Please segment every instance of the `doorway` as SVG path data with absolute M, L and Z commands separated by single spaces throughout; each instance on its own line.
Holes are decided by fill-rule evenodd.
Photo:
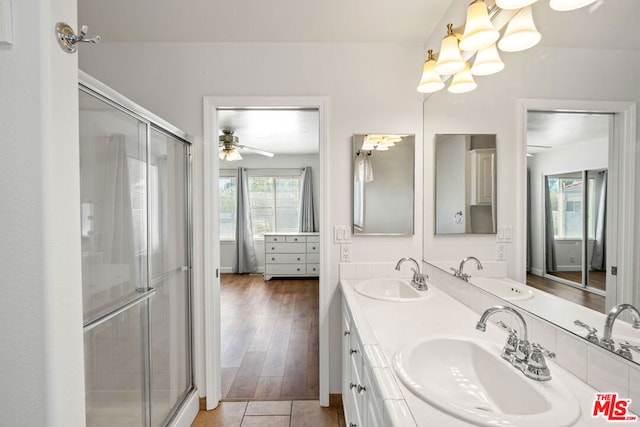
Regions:
M 279 398 L 319 398 L 321 406 L 328 406 L 328 322 L 323 314 L 328 311 L 328 299 L 324 291 L 327 245 L 325 241 L 326 213 L 326 173 L 328 150 L 326 143 L 326 98 L 312 97 L 244 98 L 221 98 L 205 97 L 205 217 L 209 219 L 209 230 L 205 230 L 205 259 L 214 260 L 214 265 L 205 268 L 205 282 L 215 284 L 211 289 L 205 288 L 205 361 L 207 409 L 213 409 L 221 399 L 239 399 L 248 400 L 249 396 L 238 394 L 253 391 L 253 399 L 256 400 L 280 387 L 280 392 L 288 388 L 281 385 L 287 382 L 286 371 L 279 379 L 277 375 L 263 375 L 268 349 L 273 343 L 250 332 L 253 327 L 257 331 L 260 325 L 245 325 L 244 338 L 236 332 L 228 332 L 236 337 L 236 350 L 242 347 L 266 350 L 261 364 L 259 355 L 253 366 L 255 386 L 244 387 L 247 383 L 236 375 L 240 372 L 244 377 L 249 371 L 229 351 L 234 344 L 223 336 L 225 285 L 228 281 L 231 288 L 241 283 L 248 301 L 259 301 L 258 294 L 269 298 L 274 303 L 254 305 L 251 313 L 263 312 L 265 320 L 271 316 L 270 323 L 262 326 L 263 331 L 271 329 L 271 336 L 275 338 L 278 318 L 273 318 L 275 302 L 283 298 L 277 312 L 284 314 L 291 309 L 289 336 L 293 338 L 291 325 L 309 322 L 308 336 L 314 334 L 312 327 L 317 327 L 317 344 L 310 345 L 307 337 L 307 366 L 314 357 L 317 361 L 316 373 L 307 367 L 307 377 L 317 378 L 316 386 L 305 381 L 305 395 L 294 394 L 291 389 Z M 287 157 L 283 152 L 279 157 L 274 146 L 260 148 L 258 143 L 242 136 L 241 128 L 231 129 L 224 117 L 227 112 L 258 110 L 311 110 L 317 112 L 317 165 L 312 176 L 317 190 L 314 197 L 318 214 L 317 225 L 317 278 L 294 275 L 264 280 L 264 266 L 259 266 L 257 273 L 234 276 L 231 271 L 232 260 L 223 252 L 221 240 L 224 225 L 218 215 L 224 194 L 220 191 L 220 178 L 239 171 L 225 172 L 227 161 L 219 157 L 218 144 L 220 130 L 233 131 L 240 144 L 251 148 L 247 151 L 264 151 L 274 153 L 273 159 L 281 162 Z M 285 188 L 291 183 L 290 177 L 300 173 L 301 165 L 272 164 L 267 166 L 255 163 L 262 155 L 253 156 L 239 152 L 246 159 L 247 181 L 251 178 L 265 188 Z M 265 233 L 273 232 L 264 226 L 271 221 L 280 225 L 288 223 L 286 209 L 275 212 L 280 219 L 264 218 L 264 211 L 256 212 L 257 206 L 249 206 L 248 210 L 254 209 L 256 221 L 251 225 L 257 233 L 262 233 L 262 239 L 255 246 L 257 258 L 264 262 Z M 298 335 L 296 340 L 286 342 L 287 352 L 280 358 L 286 368 L 288 348 L 293 354 L 295 345 L 300 346 L 302 341 Z M 291 360 L 290 365 L 295 365 L 301 373 L 302 360 Z M 302 306 L 312 307 L 315 303 L 317 315 Z M 271 200 L 278 204 L 279 196 L 272 193 Z M 251 362 L 247 351 L 242 358 L 247 363 Z M 248 335 L 252 336 L 251 343 L 247 344 Z M 236 369 L 235 375 L 227 367 Z M 223 366 L 229 363 L 239 366 Z M 301 390 L 303 386 L 292 387 Z
M 595 297 L 605 302 L 598 302 L 604 312 L 620 302 L 634 301 L 633 287 L 626 285 L 633 275 L 634 220 L 635 176 L 635 127 L 636 113 L 635 104 L 626 102 L 526 99 L 521 101 L 523 153 L 523 160 L 528 171 L 523 187 L 524 198 L 522 208 L 526 219 L 524 232 L 527 237 L 521 265 L 526 266 L 527 284 L 589 308 Z M 572 281 L 559 282 L 563 279 L 546 272 L 548 263 L 545 233 L 546 216 L 544 198 L 545 180 L 548 175 L 561 176 L 565 174 L 579 172 L 583 184 L 588 190 L 590 177 L 603 170 L 607 170 L 606 185 L 606 220 L 605 231 L 606 296 L 587 290 L 583 286 L 595 288 L 593 281 L 581 280 L 578 286 L 565 286 Z M 561 118 L 560 122 L 566 118 L 579 122 L 588 117 L 599 117 L 608 131 L 591 133 L 566 124 L 557 128 L 554 134 L 548 132 L 548 127 L 536 122 L 535 113 L 545 117 L 542 124 Z M 568 138 L 579 133 L 583 145 L 569 146 L 558 160 L 548 162 L 540 161 L 553 143 L 552 137 Z M 581 243 L 576 259 L 590 263 L 588 247 Z M 608 142 L 595 149 L 593 134 L 608 135 Z M 573 163 L 590 155 L 591 162 L 578 165 Z M 585 221 L 579 227 L 583 228 L 583 236 L 590 235 Z M 576 203 L 569 203 L 565 212 L 578 207 Z M 542 167 L 532 168 L 532 164 L 537 162 Z M 578 275 L 581 279 L 583 275 L 581 266 Z M 600 152 L 597 156 L 593 155 L 594 150 Z M 567 180 L 568 190 L 572 184 Z

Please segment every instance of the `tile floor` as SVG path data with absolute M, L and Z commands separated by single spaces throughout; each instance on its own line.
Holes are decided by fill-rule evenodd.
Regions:
M 200 411 L 191 427 L 250 427 L 254 426 L 265 427 L 344 427 L 344 416 L 341 407 L 321 407 L 318 400 L 304 400 L 300 401 L 262 401 L 240 402 L 223 402 L 213 411 Z

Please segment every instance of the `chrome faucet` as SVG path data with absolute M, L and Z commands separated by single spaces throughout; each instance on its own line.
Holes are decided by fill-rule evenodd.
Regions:
M 411 285 L 418 290 L 429 290 L 426 281 L 427 275 L 420 272 L 420 266 L 418 262 L 413 258 L 407 258 L 403 257 L 396 263 L 395 270 L 399 271 L 402 264 L 407 261 L 413 262 L 416 268 L 411 268 L 413 275 L 411 282 Z
M 464 258 L 461 262 L 458 269 L 451 267 L 450 269 L 454 272 L 453 275 L 460 278 L 465 281 L 468 282 L 470 275 L 463 272 L 463 269 L 466 262 L 471 260 L 475 261 L 478 270 L 482 270 L 483 267 L 480 261 L 476 257 L 470 256 Z
M 489 317 L 496 313 L 505 312 L 512 314 L 517 320 L 522 339 L 518 339 L 516 331 L 508 327 L 501 322 L 497 323 L 502 327 L 508 330 L 509 334 L 507 341 L 501 353 L 501 357 L 509 362 L 516 368 L 521 371 L 529 378 L 539 381 L 547 381 L 551 379 L 550 371 L 546 363 L 545 356 L 554 358 L 555 354 L 545 349 L 540 345 L 536 343 L 530 344 L 528 340 L 528 334 L 526 322 L 520 313 L 510 307 L 497 305 L 485 310 L 475 328 L 481 331 L 486 331 L 486 323 Z
M 640 313 L 632 304 L 618 304 L 611 309 L 608 313 L 605 322 L 603 336 L 600 342 L 601 346 L 611 351 L 615 351 L 615 343 L 611 337 L 614 323 L 615 321 L 621 313 L 627 310 L 631 311 L 633 319 L 632 327 L 636 329 L 640 329 Z

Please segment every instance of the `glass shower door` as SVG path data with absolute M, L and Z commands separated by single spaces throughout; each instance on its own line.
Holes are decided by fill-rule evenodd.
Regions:
M 190 272 L 190 247 L 189 144 L 158 127 L 154 123 L 109 99 L 80 87 L 80 147 L 83 298 L 85 345 L 86 422 L 88 426 L 161 426 L 167 423 L 193 388 L 191 353 Z

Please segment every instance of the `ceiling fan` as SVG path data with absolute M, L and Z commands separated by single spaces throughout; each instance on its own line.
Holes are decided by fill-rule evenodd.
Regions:
M 221 160 L 232 161 L 241 160 L 240 150 L 254 153 L 269 157 L 273 157 L 274 153 L 269 152 L 239 144 L 239 141 L 233 130 L 224 129 L 222 135 L 219 136 L 219 157 Z

